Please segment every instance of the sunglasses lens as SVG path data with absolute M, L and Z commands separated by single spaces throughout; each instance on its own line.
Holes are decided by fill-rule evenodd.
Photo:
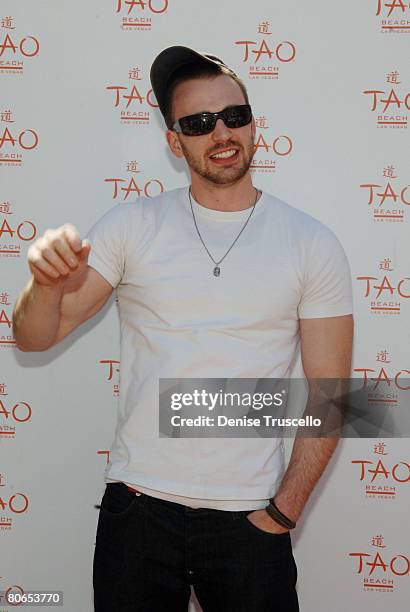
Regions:
M 225 124 L 230 128 L 235 128 L 242 127 L 246 125 L 251 121 L 252 115 L 250 107 L 247 105 L 242 105 L 225 110 Z
M 201 113 L 201 114 L 189 116 L 184 118 L 180 120 L 181 129 L 185 135 L 200 135 L 210 133 L 214 129 L 216 122 L 215 116 L 205 113 Z

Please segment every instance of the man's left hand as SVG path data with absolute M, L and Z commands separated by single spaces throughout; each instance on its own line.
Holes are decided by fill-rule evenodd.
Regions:
M 290 531 L 288 529 L 283 527 L 274 521 L 263 508 L 260 510 L 256 510 L 247 515 L 246 518 L 258 528 L 266 532 L 280 534 Z

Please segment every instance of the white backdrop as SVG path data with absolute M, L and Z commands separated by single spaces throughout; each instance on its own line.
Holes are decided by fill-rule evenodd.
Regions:
M 112 205 L 187 184 L 187 171 L 167 152 L 163 123 L 150 90 L 149 67 L 159 51 L 172 44 L 185 44 L 221 57 L 245 79 L 258 125 L 253 174 L 256 185 L 319 218 L 335 231 L 346 250 L 352 269 L 356 325 L 354 359 L 355 376 L 363 377 L 366 368 L 371 401 L 395 407 L 401 377 L 409 376 L 410 264 L 408 241 L 410 202 L 408 152 L 410 7 L 400 0 L 293 3 L 263 0 L 256 3 L 208 0 L 90 1 L 0 0 L 0 216 L 1 224 L 0 347 L 2 351 L 0 394 L 0 591 L 16 584 L 26 590 L 64 590 L 64 611 L 92 612 L 92 561 L 99 504 L 104 488 L 103 475 L 115 427 L 118 390 L 119 329 L 114 297 L 101 312 L 51 351 L 36 354 L 20 353 L 13 344 L 11 317 L 14 301 L 30 277 L 25 257 L 30 243 L 47 229 L 71 221 L 83 235 Z M 409 598 L 410 548 L 407 525 L 409 508 L 410 452 L 408 439 L 343 440 L 308 505 L 293 538 L 299 570 L 299 595 L 302 612 L 407 610 Z M 8 609 L 0 600 L 0 612 Z

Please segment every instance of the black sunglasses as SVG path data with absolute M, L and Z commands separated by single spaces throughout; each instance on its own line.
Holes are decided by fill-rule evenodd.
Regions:
M 215 128 L 218 118 L 222 119 L 225 124 L 228 128 L 239 128 L 249 124 L 252 119 L 252 111 L 249 104 L 227 107 L 222 111 L 213 113 L 211 112 L 204 112 L 183 117 L 178 120 L 173 124 L 172 129 L 178 132 L 182 132 L 185 136 L 197 136 L 211 133 Z

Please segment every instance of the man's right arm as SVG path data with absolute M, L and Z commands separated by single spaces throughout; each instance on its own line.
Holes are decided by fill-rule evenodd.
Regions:
M 111 295 L 113 288 L 97 271 L 87 265 L 90 248 L 89 242 L 82 241 L 76 228 L 68 223 L 55 230 L 49 230 L 29 248 L 28 263 L 33 276 L 16 301 L 13 312 L 13 331 L 17 347 L 23 351 L 44 351 L 56 344 L 80 325 L 99 311 Z

